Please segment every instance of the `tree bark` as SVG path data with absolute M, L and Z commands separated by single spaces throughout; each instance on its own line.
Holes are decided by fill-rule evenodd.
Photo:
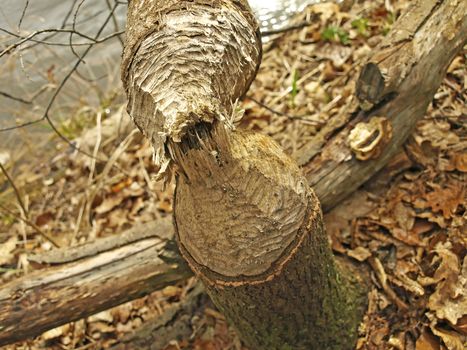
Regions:
M 325 211 L 339 203 L 341 199 L 358 187 L 386 163 L 410 133 L 417 120 L 423 116 L 427 105 L 438 87 L 448 65 L 455 53 L 460 51 L 465 44 L 467 35 L 467 4 L 463 1 L 445 0 L 441 1 L 416 1 L 410 11 L 395 24 L 394 30 L 369 61 L 360 78 L 358 85 L 358 94 L 362 101 L 361 111 L 356 99 L 344 114 L 328 125 L 294 157 L 304 170 L 308 183 L 312 185 Z M 72 251 L 71 256 L 56 254 L 51 258 L 43 257 L 38 259 L 45 263 L 60 264 L 33 273 L 3 286 L 0 292 L 0 345 L 37 335 L 46 330 L 91 314 L 145 294 L 185 278 L 190 274 L 176 257 L 177 252 L 168 240 L 165 247 L 147 249 L 141 246 L 131 248 L 130 238 L 126 244 L 103 244 L 100 240 L 84 250 Z M 153 19 L 161 14 L 154 10 L 157 2 L 147 0 L 141 5 L 141 1 L 132 1 L 131 12 L 139 24 L 135 28 L 128 26 L 127 38 L 133 45 L 126 45 L 122 74 L 127 80 L 133 55 L 149 32 L 153 33 Z M 372 149 L 358 143 L 351 148 L 348 141 L 350 133 L 361 122 L 365 122 L 371 130 L 393 135 L 388 138 L 376 136 L 376 140 L 383 140 Z M 164 249 L 177 261 L 174 266 L 153 258 L 159 254 L 165 256 Z M 370 123 L 372 116 L 382 116 L 391 124 L 392 132 L 388 132 L 387 123 L 380 119 Z M 127 252 L 120 256 L 114 252 L 110 253 L 117 245 Z M 35 300 L 41 299 L 41 313 L 37 312 Z M 123 288 L 115 289 L 115 281 L 124 281 Z M 153 9 L 151 17 L 147 15 L 144 9 Z M 79 280 L 79 288 L 74 290 L 71 286 Z M 134 35 L 142 25 L 147 32 L 140 29 L 140 35 Z M 154 228 L 155 236 L 163 231 Z M 102 257 L 114 255 L 104 262 Z M 173 228 L 166 226 L 167 230 L 173 233 Z M 141 267 L 135 261 L 144 261 Z M 250 75 L 254 65 L 250 65 Z M 128 109 L 137 108 L 135 104 Z M 140 122 L 140 129 L 145 126 Z
M 43 270 L 39 270 L 4 285 L 0 291 L 0 346 L 38 335 L 47 330 L 79 319 L 142 296 L 185 279 L 191 275 L 190 271 L 179 255 L 173 240 L 174 231 L 170 218 L 136 227 L 119 236 L 117 241 L 114 237 L 102 239 L 92 243 L 70 249 L 69 256 L 66 250 L 56 252 L 52 256 L 36 257 L 36 261 L 57 265 Z
M 137 126 L 152 143 L 155 150 L 155 163 L 160 166 L 160 177 L 170 178 L 172 164 L 170 155 L 166 145 L 168 139 L 179 141 L 189 128 L 200 122 L 212 122 L 216 119 L 229 123 L 233 112 L 235 102 L 246 93 L 258 70 L 262 49 L 258 26 L 246 0 L 198 0 L 194 1 L 182 0 L 137 0 L 129 3 L 126 33 L 127 33 L 122 62 L 122 81 L 128 96 L 128 111 Z
M 315 190 L 325 211 L 339 203 L 381 169 L 398 151 L 423 116 L 436 91 L 439 87 L 453 58 L 467 44 L 467 2 L 458 0 L 418 0 L 413 2 L 407 12 L 400 17 L 387 37 L 375 51 L 363 68 L 357 83 L 356 94 L 360 101 L 354 100 L 347 107 L 346 112 L 324 127 L 296 156 L 311 187 Z
M 241 117 L 235 109 L 236 102 L 248 89 L 261 60 L 261 43 L 258 33 L 258 26 L 245 0 L 198 1 L 157 1 L 141 0 L 131 2 L 127 24 L 128 40 L 125 50 L 122 75 L 129 100 L 128 111 L 142 131 L 151 141 L 156 151 L 155 159 L 164 175 L 170 167 L 176 172 L 177 183 L 174 210 L 174 219 L 180 250 L 195 273 L 203 280 L 214 303 L 236 327 L 241 338 L 253 349 L 351 349 L 356 341 L 357 327 L 362 317 L 365 304 L 365 288 L 354 274 L 336 265 L 324 230 L 319 202 L 295 163 L 267 136 L 234 130 L 233 121 Z
M 363 315 L 366 298 L 364 285 L 355 272 L 350 273 L 346 268 L 335 263 L 324 229 L 319 201 L 308 186 L 298 167 L 271 139 L 263 135 L 240 131 L 230 133 L 220 125 L 209 126 L 203 125 L 196 128 L 197 137 L 183 140 L 174 157 L 179 167 L 174 208 L 174 220 L 181 253 L 194 271 L 204 282 L 211 299 L 238 331 L 241 337 L 251 349 L 352 349 L 355 343 L 358 325 Z

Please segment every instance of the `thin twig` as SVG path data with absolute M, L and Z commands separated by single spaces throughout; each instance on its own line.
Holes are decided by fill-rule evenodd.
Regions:
M 120 30 L 117 19 L 114 12 L 113 12 L 112 19 L 114 26 L 115 32 L 119 32 Z M 106 0 L 106 2 L 107 6 L 110 11 L 112 10 L 112 7 L 109 0 Z M 117 36 L 118 39 L 122 47 L 124 46 L 124 43 L 122 38 L 120 37 L 122 36 Z
M 62 89 L 69 79 L 77 69 L 82 62 L 83 58 L 88 54 L 95 44 L 89 44 L 88 47 L 81 56 L 79 60 L 76 61 L 72 68 L 67 74 L 61 82 L 50 99 L 45 111 L 41 117 L 36 120 L 32 121 L 13 127 L 9 127 L 0 129 L 0 132 L 16 129 L 23 127 L 32 125 L 46 120 L 54 132 L 66 143 L 72 148 L 77 151 L 90 157 L 93 158 L 93 155 L 83 150 L 78 147 L 71 141 L 62 134 L 51 119 L 49 113 L 56 99 L 60 93 Z M 112 10 L 96 34 L 95 38 L 91 38 L 91 40 L 97 41 L 99 37 L 111 19 L 114 12 L 118 4 L 115 4 Z M 67 32 L 71 32 L 68 29 Z
M 95 39 L 81 32 L 70 29 L 52 29 L 52 28 L 40 30 L 35 31 L 30 34 L 26 36 L 19 35 L 12 32 L 3 28 L 0 28 L 0 31 L 20 39 L 17 43 L 12 44 L 2 51 L 0 53 L 0 58 L 23 44 L 24 43 L 30 41 L 48 45 L 63 46 L 69 46 L 69 43 L 60 43 L 41 41 L 33 38 L 39 35 L 45 33 L 71 33 L 90 41 L 86 43 L 77 43 L 72 46 L 85 46 L 102 43 L 124 33 L 124 31 L 119 32 L 110 34 L 100 39 Z
M 32 228 L 44 238 L 57 248 L 60 248 L 60 246 L 55 240 L 55 239 L 50 236 L 40 229 L 38 226 L 28 219 L 23 217 L 19 216 L 11 210 L 1 204 L 0 205 L 0 209 L 4 211 L 13 216 L 19 220 L 25 223 Z
M 4 175 L 7 179 L 14 191 L 19 204 L 22 209 L 25 216 L 27 217 L 28 215 L 28 211 L 27 211 L 19 191 L 13 180 L 10 176 L 8 172 L 1 162 L 0 163 L 0 169 Z
M 60 27 L 60 29 L 64 29 L 70 17 L 73 12 L 75 5 L 76 4 L 78 0 L 73 0 L 73 2 L 67 13 L 64 18 Z M 42 44 L 42 42 L 34 42 L 34 43 L 30 45 L 23 48 L 23 50 L 27 50 L 36 46 L 40 44 Z M 59 33 L 51 33 L 53 34 L 47 36 L 42 40 L 45 41 L 54 37 Z M 103 12 L 101 11 L 97 11 L 94 15 L 86 17 L 86 21 L 92 19 L 97 14 Z M 63 43 L 63 45 L 61 44 L 58 46 L 67 46 L 68 44 Z
M 18 25 L 18 32 L 20 31 L 21 27 L 23 21 L 27 10 L 29 5 L 29 0 L 26 0 L 25 5 L 22 12 Z
M 86 0 L 81 0 L 77 7 L 77 8 L 73 16 L 72 28 L 74 32 L 75 30 L 76 32 L 76 20 L 79 12 L 82 6 Z M 73 44 L 73 31 L 69 36 L 69 42 L 70 48 L 72 52 L 78 59 L 84 63 L 86 63 L 82 59 L 74 49 Z
M 10 99 L 13 100 L 20 102 L 24 104 L 32 104 L 32 101 L 30 100 L 26 100 L 22 98 L 14 96 L 2 91 L 0 91 L 0 96 L 2 96 Z
M 43 119 L 46 119 L 48 123 L 56 134 L 66 143 L 75 150 L 92 158 L 94 157 L 87 152 L 82 150 L 78 147 L 71 141 L 67 138 L 60 132 L 52 121 L 49 115 L 50 110 L 55 100 L 63 87 L 71 76 L 77 69 L 82 62 L 84 57 L 87 55 L 94 46 L 94 44 L 90 44 L 83 54 L 80 59 L 76 61 L 73 68 L 67 75 L 63 80 L 53 95 L 49 103 L 43 116 Z M 97 40 L 109 22 L 118 5 L 119 4 L 115 4 L 110 13 L 95 36 L 94 40 Z
M 263 108 L 274 114 L 284 117 L 285 117 L 291 120 L 299 120 L 304 121 L 308 123 L 312 123 L 318 125 L 322 124 L 322 122 L 313 120 L 311 120 L 306 116 L 308 115 L 300 115 L 296 116 L 281 112 L 276 110 L 261 102 L 250 96 L 245 97 L 258 105 Z

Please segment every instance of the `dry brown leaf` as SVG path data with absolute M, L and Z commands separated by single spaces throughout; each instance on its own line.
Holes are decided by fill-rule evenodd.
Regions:
M 417 340 L 416 343 L 416 350 L 440 350 L 440 343 L 438 339 L 430 332 L 426 330 L 423 331 L 423 332 Z
M 365 261 L 367 259 L 372 256 L 372 254 L 367 248 L 361 247 L 357 247 L 356 249 L 350 250 L 347 251 L 347 255 L 361 262 Z
M 125 197 L 138 197 L 144 195 L 145 191 L 143 187 L 139 184 L 136 182 L 132 182 L 129 186 L 123 189 L 122 194 Z
M 103 214 L 109 212 L 121 204 L 125 199 L 125 197 L 120 195 L 113 195 L 108 197 L 107 197 L 103 200 L 101 204 L 94 209 L 95 213 L 99 214 Z
M 451 218 L 456 211 L 458 207 L 464 203 L 465 199 L 465 188 L 460 184 L 456 183 L 455 185 L 451 185 L 445 188 L 435 187 L 433 192 L 429 192 L 425 197 L 427 201 L 427 206 L 431 208 L 435 212 L 442 212 L 445 219 Z
M 444 150 L 449 149 L 450 146 L 458 144 L 460 140 L 459 136 L 451 130 L 451 126 L 449 122 L 445 120 L 436 121 L 436 122 L 423 120 L 417 128 L 417 132 L 414 136 L 417 143 L 421 145 L 424 141 L 428 141 L 435 147 L 439 149 Z
M 404 230 L 406 232 L 411 231 L 413 227 L 415 222 L 415 214 L 414 210 L 400 202 L 398 202 L 395 207 L 394 210 L 394 215 L 400 228 Z
M 166 286 L 162 291 L 162 295 L 165 297 L 173 297 L 178 296 L 181 294 L 182 290 L 180 287 L 174 286 Z
M 410 292 L 419 296 L 423 296 L 425 294 L 425 290 L 424 289 L 418 282 L 413 280 L 407 276 L 408 275 L 402 273 L 398 273 L 397 275 L 396 273 L 396 278 L 391 279 L 391 283 L 392 282 L 400 287 L 401 287 Z
M 352 56 L 353 50 L 351 47 L 341 46 L 334 45 L 329 43 L 327 43 L 319 48 L 313 53 L 320 59 L 325 59 L 330 60 L 335 68 L 339 68 L 343 66 L 349 59 Z
M 111 187 L 111 191 L 114 193 L 118 193 L 124 189 L 125 188 L 129 187 L 133 182 L 131 178 L 128 178 L 116 184 Z
M 467 257 L 464 258 L 462 274 L 458 258 L 449 248 L 451 248 L 450 243 L 443 244 L 438 244 L 435 250 L 441 260 L 440 265 L 434 275 L 434 281 L 436 281 L 436 290 L 430 297 L 428 303 L 428 308 L 433 311 L 438 319 L 443 319 L 448 320 L 451 324 L 456 325 L 459 319 L 467 314 Z
M 116 327 L 113 325 L 109 324 L 105 322 L 93 322 L 88 325 L 88 332 L 94 340 L 95 339 L 101 339 L 104 333 L 111 333 L 115 331 L 116 331 Z
M 15 235 L 11 237 L 7 240 L 7 241 L 1 244 L 0 245 L 0 265 L 5 264 L 11 263 L 13 258 L 14 258 L 13 252 L 16 248 L 16 246 L 18 239 L 16 235 Z
M 51 211 L 47 211 L 37 216 L 35 224 L 36 223 L 37 226 L 43 226 L 45 225 L 55 218 L 55 216 Z
M 58 327 L 45 332 L 41 336 L 42 339 L 48 341 L 46 340 L 51 340 L 62 336 L 69 332 L 70 328 L 70 324 L 66 324 L 62 326 L 60 326 Z
M 465 350 L 465 349 L 464 345 L 466 340 L 465 337 L 464 337 L 457 333 L 453 331 L 443 330 L 440 329 L 435 326 L 430 326 L 431 329 L 434 334 L 442 339 L 444 343 L 449 350 Z
M 311 7 L 311 11 L 320 15 L 320 17 L 321 21 L 325 23 L 328 20 L 338 14 L 340 10 L 339 5 L 336 4 L 331 2 L 324 2 L 326 3 L 315 4 L 315 5 Z
M 107 227 L 112 228 L 117 228 L 122 226 L 125 224 L 129 221 L 127 217 L 127 210 L 120 208 L 116 208 L 118 209 L 113 210 L 108 214 L 107 219 Z
M 464 315 L 458 322 L 456 325 L 453 325 L 453 329 L 454 328 L 458 331 L 465 336 L 467 336 L 467 315 Z
M 454 155 L 452 160 L 456 169 L 462 172 L 467 172 L 467 153 L 464 153 L 460 154 L 456 154 Z
M 112 311 L 106 310 L 101 312 L 100 312 L 89 317 L 88 317 L 87 321 L 90 323 L 103 321 L 104 322 L 110 323 L 113 322 L 113 316 L 111 312 Z

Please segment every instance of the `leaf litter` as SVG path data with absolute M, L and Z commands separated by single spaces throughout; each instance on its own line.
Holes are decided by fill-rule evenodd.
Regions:
M 465 174 L 467 170 L 466 107 L 466 53 L 465 49 L 453 62 L 427 113 L 401 151 L 383 170 L 325 217 L 333 250 L 367 266 L 371 272 L 371 286 L 368 309 L 359 330 L 359 338 L 356 349 L 377 349 L 456 350 L 465 349 L 467 340 L 467 247 Z M 39 228 L 63 246 L 72 246 L 101 237 L 111 236 L 137 223 L 152 221 L 171 213 L 174 184 L 164 187 L 151 179 L 157 172 L 152 160 L 152 150 L 149 144 L 133 127 L 123 107 L 116 107 L 108 118 L 95 128 L 84 132 L 74 143 L 95 156 L 98 160 L 69 149 L 59 149 L 52 160 L 41 165 L 22 164 L 14 179 L 27 201 L 29 219 L 36 227 L 17 219 L 22 215 L 10 190 L 0 195 L 0 203 L 6 203 L 17 216 L 2 212 L 0 227 L 0 281 L 4 283 L 31 271 L 27 255 L 49 251 L 55 247 L 35 229 Z M 347 10 L 329 2 L 312 6 L 294 20 L 299 24 L 305 20 L 312 24 L 300 29 L 279 34 L 265 44 L 263 62 L 257 77 L 241 106 L 246 112 L 240 126 L 271 135 L 290 155 L 298 155 L 310 137 L 321 134 L 325 139 L 327 124 L 343 124 L 343 109 L 355 91 L 354 81 L 365 58 L 382 39 L 409 1 L 359 1 Z M 142 325 L 160 316 L 173 304 L 184 299 L 195 281 L 189 280 L 185 284 L 174 286 L 81 320 L 53 329 L 30 341 L 19 342 L 3 349 L 108 349 Z M 193 322 L 197 331 L 190 340 L 172 340 L 165 349 L 244 349 L 234 332 L 211 304 Z

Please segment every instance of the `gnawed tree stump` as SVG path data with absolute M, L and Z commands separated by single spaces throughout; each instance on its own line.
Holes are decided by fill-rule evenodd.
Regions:
M 167 169 L 173 168 L 177 178 L 174 219 L 178 240 L 182 254 L 195 272 L 204 282 L 213 301 L 238 330 L 241 338 L 253 349 L 351 349 L 356 341 L 357 327 L 362 317 L 365 303 L 365 289 L 352 272 L 338 267 L 333 258 L 324 230 L 319 202 L 297 166 L 273 140 L 263 135 L 235 130 L 232 122 L 240 117 L 234 107 L 237 101 L 247 90 L 261 60 L 261 43 L 256 22 L 245 0 L 202 1 L 153 1 L 142 22 L 140 10 L 149 8 L 148 0 L 130 2 L 127 30 L 129 40 L 125 48 L 122 75 L 129 99 L 128 110 L 137 125 L 153 144 L 162 175 L 168 176 Z
M 175 145 L 175 161 L 179 166 L 174 209 L 176 229 L 181 252 L 197 275 L 204 281 L 212 300 L 237 329 L 241 337 L 251 349 L 352 349 L 356 340 L 356 331 L 364 310 L 366 294 L 357 275 L 335 264 L 324 229 L 319 201 L 307 184 L 297 165 L 267 136 L 244 131 L 228 132 L 221 124 L 201 125 L 194 130 L 195 135 L 185 136 L 179 146 Z
M 405 15 L 395 23 L 393 31 L 382 45 L 376 49 L 358 83 L 358 92 L 364 108 L 360 108 L 357 99 L 349 106 L 347 112 L 321 130 L 294 158 L 303 169 L 308 183 L 312 185 L 325 211 L 334 206 L 383 167 L 410 134 L 417 120 L 424 116 L 426 108 L 439 85 L 451 60 L 467 43 L 467 2 L 458 0 L 414 1 Z M 170 265 L 153 258 L 158 254 L 179 260 L 178 251 L 173 249 L 172 235 L 164 245 L 132 255 L 128 258 L 146 262 L 140 275 L 127 267 L 140 265 L 129 262 L 126 257 L 115 257 L 112 263 L 104 266 L 87 264 L 92 257 L 94 262 L 104 262 L 97 255 L 108 253 L 109 245 L 105 243 L 106 249 L 95 248 L 102 253 L 91 254 L 76 261 L 64 261 L 59 265 L 40 270 L 3 286 L 0 291 L 0 345 L 34 336 L 46 330 L 114 306 L 190 276 L 185 266 Z M 128 26 L 127 37 L 128 42 L 124 56 L 123 77 L 127 80 L 132 57 L 144 38 L 154 31 L 153 25 L 160 14 L 155 10 L 158 5 L 156 1 L 132 1 L 130 8 L 135 23 L 139 21 L 138 26 Z M 359 122 L 367 123 L 370 131 L 378 131 L 379 122 L 370 122 L 375 115 L 390 120 L 393 138 L 380 138 L 385 143 L 374 146 L 382 148 L 365 160 L 358 160 L 348 141 L 349 135 Z M 114 289 L 116 279 L 106 280 L 109 275 L 126 282 L 126 288 Z M 81 288 L 73 290 L 57 276 L 61 276 L 72 284 L 79 279 Z M 159 271 L 151 282 L 141 284 L 153 271 Z M 38 314 L 34 300 L 40 300 L 43 313 Z M 125 248 L 117 242 L 110 247 L 120 247 L 128 252 L 130 244 Z M 45 284 L 41 283 L 48 276 L 55 282 Z M 40 297 L 54 290 L 53 298 Z M 86 273 L 74 275 L 76 269 Z M 95 246 L 102 247 L 101 241 L 96 241 Z M 59 261 L 55 255 L 49 262 Z M 154 235 L 158 236 L 158 229 L 154 227 Z M 14 324 L 9 333 L 4 330 Z M 165 267 L 159 270 L 160 261 Z M 115 241 L 122 239 L 117 235 Z M 110 275 L 101 272 L 110 271 Z M 113 294 L 109 298 L 109 289 Z M 253 64 L 249 70 L 254 71 Z

